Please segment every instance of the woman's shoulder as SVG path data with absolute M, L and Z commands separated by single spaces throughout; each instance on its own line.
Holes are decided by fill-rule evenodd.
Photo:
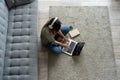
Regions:
M 42 30 L 42 32 L 48 34 L 46 33 L 50 33 L 50 31 L 48 27 L 43 27 Z

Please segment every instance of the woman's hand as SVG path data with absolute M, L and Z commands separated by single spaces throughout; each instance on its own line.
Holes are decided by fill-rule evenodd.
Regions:
M 69 48 L 68 44 L 63 43 L 58 41 L 55 41 L 56 44 L 66 48 Z
M 65 41 L 69 41 L 69 38 L 65 36 L 65 38 L 64 36 Z
M 69 42 L 69 38 L 65 36 L 63 38 L 63 43 Z
M 62 44 L 63 47 L 68 48 L 70 47 L 66 44 Z

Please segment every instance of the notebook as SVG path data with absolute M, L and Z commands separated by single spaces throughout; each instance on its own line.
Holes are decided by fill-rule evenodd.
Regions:
M 72 30 L 69 32 L 71 38 L 73 38 L 79 35 L 80 35 L 80 33 L 78 29 L 77 28 Z

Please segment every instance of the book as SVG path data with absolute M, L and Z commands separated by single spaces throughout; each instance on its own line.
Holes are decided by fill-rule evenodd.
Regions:
M 79 35 L 80 35 L 80 33 L 78 29 L 76 28 L 72 30 L 69 32 L 70 37 L 73 38 Z

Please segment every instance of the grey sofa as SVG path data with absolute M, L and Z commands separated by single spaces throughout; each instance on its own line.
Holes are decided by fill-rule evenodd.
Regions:
M 37 27 L 38 27 L 37 23 L 37 19 L 38 13 L 37 15 L 38 9 L 37 0 L 35 0 L 32 2 L 31 3 L 18 6 L 12 8 L 8 8 L 8 4 L 7 6 L 5 0 L 0 0 L 0 80 L 38 80 L 38 74 L 37 70 L 38 58 L 38 47 Z

